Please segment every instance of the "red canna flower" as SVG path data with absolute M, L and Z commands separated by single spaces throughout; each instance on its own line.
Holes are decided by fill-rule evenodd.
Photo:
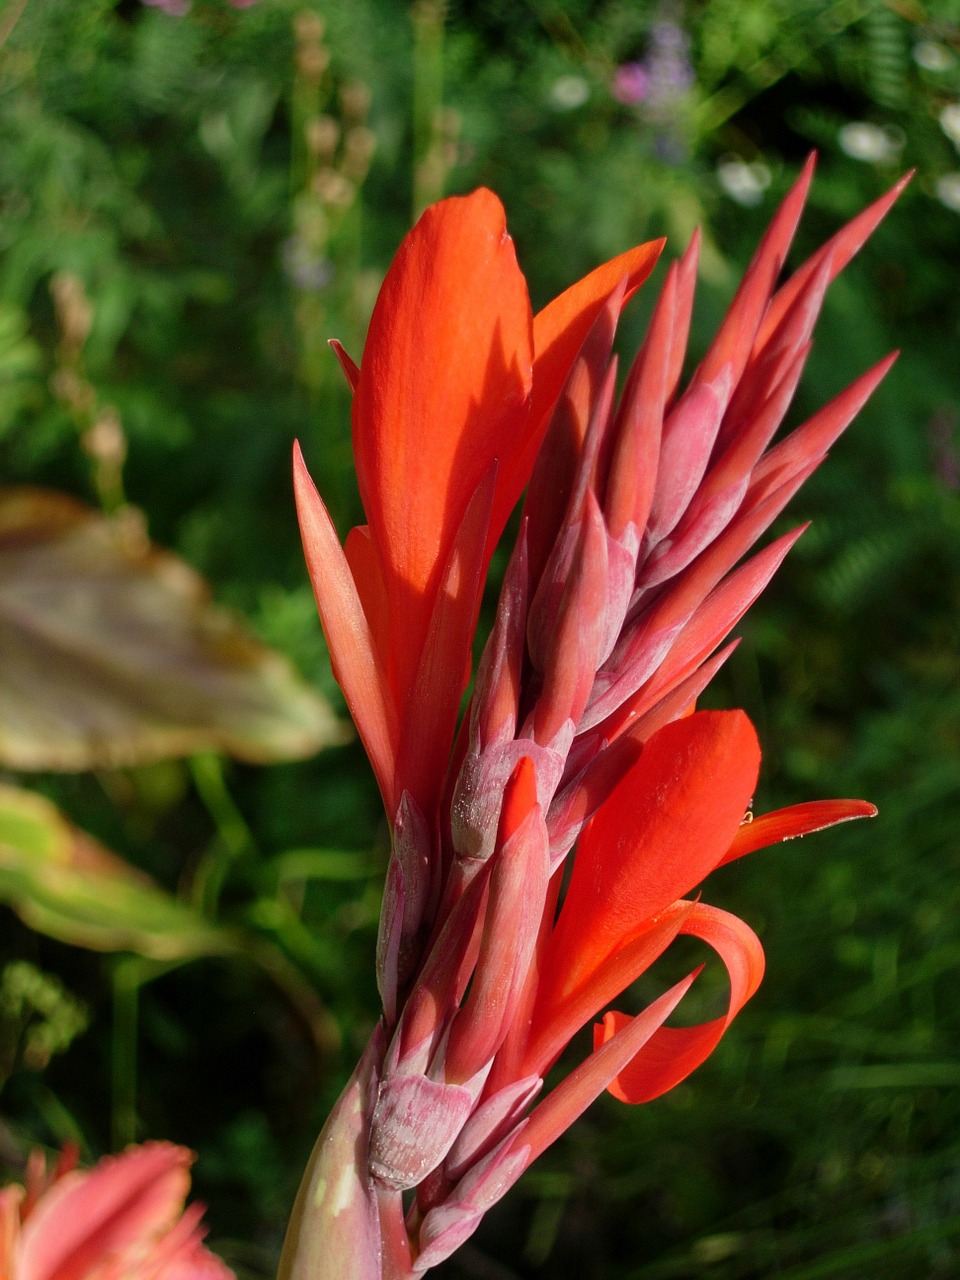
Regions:
M 889 356 L 782 441 L 772 444 L 803 370 L 824 291 L 887 211 L 903 184 L 861 214 L 776 290 L 814 169 L 812 158 L 769 227 L 715 340 L 683 391 L 679 387 L 695 287 L 698 239 L 669 270 L 644 343 L 617 399 L 613 341 L 620 310 L 653 268 L 663 242 L 644 245 L 599 268 L 533 317 L 498 200 L 487 190 L 434 205 L 404 241 L 380 293 L 360 367 L 335 348 L 353 388 L 354 455 L 367 521 L 341 545 L 298 451 L 294 476 L 306 557 L 333 663 L 377 776 L 394 835 L 376 956 L 384 1019 L 318 1143 L 291 1225 L 280 1274 L 305 1280 L 323 1259 L 324 1275 L 362 1279 L 419 1275 L 449 1256 L 528 1165 L 606 1088 L 626 1102 L 645 1102 L 672 1088 L 707 1057 L 763 976 L 763 949 L 745 922 L 689 896 L 713 868 L 768 844 L 876 811 L 864 801 L 819 801 L 751 819 L 761 750 L 743 712 L 694 712 L 696 699 L 736 645 L 723 643 L 804 529 L 793 530 L 741 563 L 866 400 L 893 361 Z M 701 939 L 718 954 L 730 977 L 727 1013 L 695 1028 L 663 1025 L 696 977 L 693 973 L 633 1018 L 607 1008 L 682 933 Z M 465 718 L 456 728 L 489 556 L 525 488 L 521 528 Z M 544 1078 L 577 1031 L 599 1015 L 592 1053 L 540 1102 Z
M 76 1153 L 66 1149 L 51 1172 L 39 1151 L 29 1158 L 25 1188 L 14 1185 L 0 1190 L 0 1274 L 7 1280 L 232 1280 L 233 1273 L 200 1243 L 205 1233 L 199 1223 L 204 1208 L 196 1203 L 184 1211 L 192 1152 L 169 1143 L 153 1142 L 101 1160 L 92 1170 L 76 1169 Z

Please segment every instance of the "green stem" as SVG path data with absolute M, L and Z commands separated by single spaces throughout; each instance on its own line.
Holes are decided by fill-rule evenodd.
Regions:
M 700 103 L 696 110 L 696 126 L 702 134 L 711 133 L 724 124 L 745 107 L 747 103 L 797 68 L 797 60 L 781 59 L 768 54 L 746 69 L 738 83 L 724 86 Z M 804 56 L 835 38 L 838 33 L 862 19 L 870 9 L 870 4 L 862 0 L 839 0 L 826 15 L 832 22 L 820 37 L 810 30 L 804 45 Z
M 265 939 L 248 933 L 243 939 L 242 949 L 244 954 L 264 971 L 286 995 L 302 1017 L 320 1057 L 325 1058 L 334 1053 L 340 1048 L 341 1037 L 337 1024 L 299 968 L 288 959 L 281 949 Z
M 140 963 L 136 957 L 123 957 L 115 963 L 113 970 L 112 1088 L 112 1121 L 111 1138 L 113 1150 L 118 1151 L 135 1141 L 137 1128 L 136 1100 L 139 1003 L 139 989 L 141 984 Z
M 214 822 L 218 837 L 200 859 L 194 879 L 192 897 L 195 904 L 210 918 L 215 918 L 221 891 L 231 864 L 243 855 L 255 851 L 255 843 L 251 832 L 228 790 L 224 776 L 222 758 L 213 754 L 202 754 L 190 758 L 189 767 L 197 792 Z
M 138 1124 L 137 1113 L 138 1047 L 139 1033 L 139 993 L 143 986 L 178 967 L 183 961 L 153 961 L 139 956 L 126 955 L 116 958 L 112 972 L 113 998 L 112 1061 L 111 1066 L 112 1090 L 111 1138 L 113 1150 L 119 1151 L 136 1140 Z

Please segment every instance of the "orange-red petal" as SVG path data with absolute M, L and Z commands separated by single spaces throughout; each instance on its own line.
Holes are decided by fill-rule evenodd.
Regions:
M 608 1087 L 610 1092 L 622 1101 L 632 1103 L 646 1102 L 666 1092 L 684 1079 L 709 1056 L 738 1012 L 759 986 L 764 970 L 764 955 L 759 939 L 739 917 L 702 903 L 695 903 L 682 925 L 680 932 L 701 938 L 716 950 L 728 971 L 730 990 L 727 1012 L 724 1016 L 696 1026 L 685 1028 L 661 1027 Z M 609 1012 L 594 1029 L 595 1051 L 634 1020 L 620 1013 Z
M 731 845 L 754 790 L 759 770 L 760 752 L 755 731 L 743 711 L 701 712 L 666 725 L 649 739 L 636 763 L 616 786 L 582 833 L 567 895 L 544 960 L 541 987 L 545 1005 L 553 1005 L 584 984 L 616 950 L 645 930 L 644 924 L 692 889 L 718 864 Z
M 506 226 L 502 204 L 492 192 L 482 189 L 469 196 L 450 198 L 428 209 L 404 241 L 386 277 L 372 317 L 353 404 L 354 449 L 362 500 L 384 567 L 391 608 L 391 641 L 397 657 L 398 703 L 402 705 L 413 679 L 443 567 L 468 503 L 495 458 L 499 460 L 498 492 L 523 447 L 533 363 L 532 321 L 527 291 Z M 501 530 L 508 511 L 502 498 L 494 503 Z M 490 527 L 491 547 L 500 530 Z
M 420 656 L 403 712 L 397 760 L 397 793 L 408 789 L 424 813 L 432 813 L 442 786 L 456 726 L 461 697 L 470 675 L 470 655 L 485 567 L 484 547 L 496 477 L 496 467 L 493 463 L 473 495 L 449 552 L 421 648 Z
M 393 817 L 399 797 L 394 794 L 394 771 L 397 739 L 396 714 L 357 588 L 328 513 L 310 477 L 298 445 L 294 449 L 294 479 L 297 508 L 307 565 L 331 658 L 331 662 L 380 785 L 388 814 Z
M 773 844 L 801 837 L 840 823 L 866 817 L 874 817 L 877 813 L 876 807 L 867 801 L 838 799 L 807 802 L 773 811 L 744 823 L 740 826 L 728 851 L 721 861 L 722 865 Z

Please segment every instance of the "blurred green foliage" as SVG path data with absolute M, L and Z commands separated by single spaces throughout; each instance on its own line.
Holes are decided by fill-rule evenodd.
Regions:
M 152 535 L 194 564 L 261 635 L 336 699 L 300 555 L 289 483 L 289 446 L 296 435 L 342 529 L 360 516 L 349 453 L 349 396 L 324 339 L 336 335 L 358 357 L 377 284 L 416 207 L 438 194 L 488 184 L 502 196 L 536 304 L 606 257 L 662 233 L 676 253 L 699 222 L 707 244 L 691 347 L 701 353 L 778 198 L 812 145 L 822 158 L 796 252 L 800 258 L 911 166 L 918 173 L 899 205 L 831 292 L 795 415 L 811 411 L 894 345 L 904 353 L 884 387 L 791 509 L 815 522 L 743 629 L 744 641 L 709 700 L 748 708 L 767 750 L 760 809 L 817 795 L 868 796 L 882 816 L 720 871 L 710 896 L 755 924 L 769 952 L 767 983 L 705 1068 L 660 1102 L 631 1111 L 607 1099 L 556 1145 L 439 1276 L 749 1280 L 960 1275 L 960 1078 L 955 975 L 960 958 L 960 363 L 960 5 L 954 0 L 449 0 L 265 0 L 246 10 L 201 0 L 181 19 L 127 0 L 7 0 L 0 29 L 0 477 L 105 500 L 75 409 L 51 283 L 63 271 L 81 280 L 92 309 L 80 374 L 123 427 L 125 496 L 146 512 Z M 4 1113 L 22 1145 L 79 1136 L 92 1157 L 119 1135 L 169 1137 L 198 1149 L 198 1193 L 209 1202 L 213 1242 L 245 1277 L 271 1275 L 291 1199 L 314 1134 L 377 1014 L 372 957 L 386 839 L 375 789 L 356 743 L 303 763 L 259 769 L 204 759 L 81 776 L 21 776 L 117 853 L 263 948 L 171 968 L 134 956 L 101 957 L 38 936 L 5 912 L 0 1028 L 7 1039 L 51 1026 L 47 1069 L 4 1044 Z M 641 338 L 653 288 L 624 317 L 624 350 Z

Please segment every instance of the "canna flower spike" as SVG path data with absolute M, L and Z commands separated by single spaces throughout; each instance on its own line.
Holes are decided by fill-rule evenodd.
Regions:
M 50 1171 L 41 1152 L 34 1152 L 28 1162 L 25 1187 L 13 1185 L 0 1190 L 0 1274 L 7 1280 L 233 1280 L 233 1272 L 203 1246 L 202 1206 L 195 1204 L 184 1210 L 193 1153 L 167 1142 L 152 1142 L 103 1159 L 91 1170 L 76 1169 L 76 1152 L 66 1149 Z
M 762 945 L 744 922 L 699 900 L 698 886 L 714 868 L 769 844 L 876 812 L 866 801 L 822 800 L 752 818 L 761 748 L 743 712 L 695 712 L 695 701 L 737 644 L 726 638 L 772 577 L 803 526 L 749 553 L 881 381 L 894 357 L 881 361 L 802 425 L 775 442 L 807 357 L 824 292 L 887 212 L 903 182 L 846 226 L 777 288 L 813 173 L 812 157 L 768 229 L 715 339 L 685 387 L 680 387 L 696 282 L 698 238 L 668 270 L 644 343 L 618 394 L 613 342 L 621 309 L 653 268 L 663 242 L 644 245 L 597 269 L 533 317 L 499 202 L 488 190 L 440 202 L 408 234 L 382 287 L 360 366 L 335 348 L 353 389 L 354 454 L 367 521 L 341 545 L 297 450 L 294 479 L 306 557 L 333 663 L 379 782 L 393 834 L 376 959 L 384 1019 L 317 1144 L 285 1246 L 281 1277 L 307 1280 L 319 1256 L 332 1280 L 394 1280 L 421 1275 L 453 1252 L 529 1164 L 605 1089 L 627 1103 L 649 1101 L 675 1086 L 708 1056 L 763 977 Z M 727 1009 L 700 1026 L 664 1025 L 697 976 L 695 971 L 633 1018 L 609 1007 L 682 933 L 699 939 L 719 956 L 730 978 Z M 525 488 L 520 529 L 465 716 L 457 722 L 490 553 Z M 577 1031 L 595 1019 L 593 1052 L 543 1097 L 543 1081 Z

